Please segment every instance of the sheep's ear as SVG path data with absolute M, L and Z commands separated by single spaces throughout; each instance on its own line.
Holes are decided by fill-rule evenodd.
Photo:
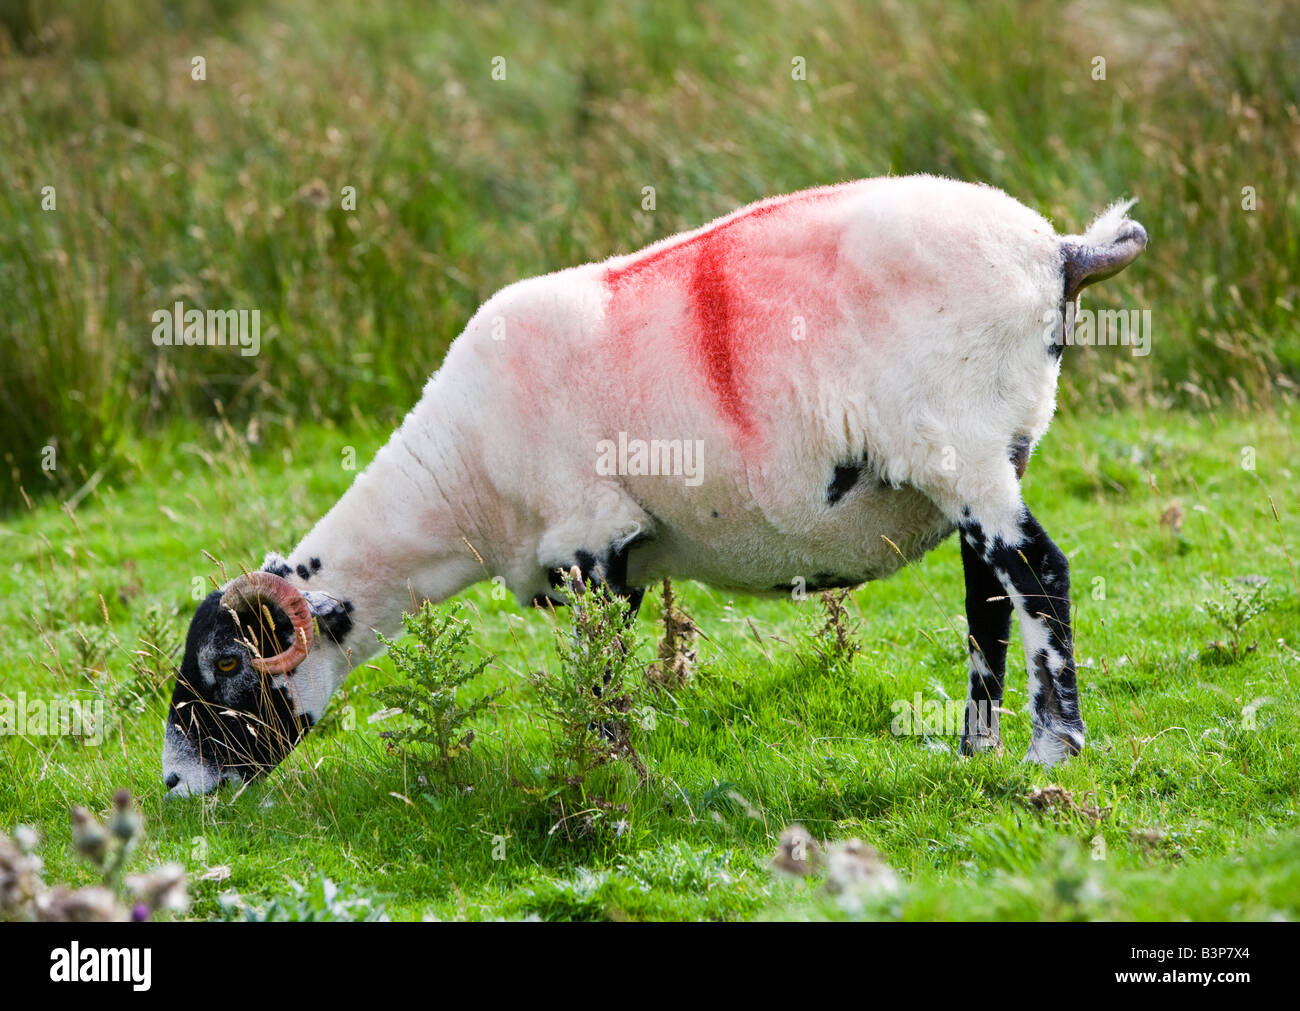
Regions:
M 351 601 L 338 598 L 330 594 L 318 591 L 308 591 L 304 593 L 311 611 L 321 631 L 337 643 L 341 644 L 353 627 L 353 621 L 351 617 L 354 607 Z
M 1084 287 L 1115 275 L 1126 267 L 1140 254 L 1147 244 L 1147 235 L 1142 225 L 1127 218 L 1124 214 L 1133 202 L 1115 205 L 1102 214 L 1082 236 L 1069 236 L 1062 240 L 1066 301 L 1073 301 Z

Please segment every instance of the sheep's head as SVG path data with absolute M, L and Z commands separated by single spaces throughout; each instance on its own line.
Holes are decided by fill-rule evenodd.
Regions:
M 203 599 L 191 622 L 164 735 L 163 770 L 165 786 L 174 793 L 207 792 L 227 780 L 247 780 L 278 765 L 309 727 L 312 718 L 298 707 L 291 683 L 294 671 L 308 658 L 313 642 L 313 617 L 308 599 L 286 580 L 270 572 L 258 571 L 242 575 Z

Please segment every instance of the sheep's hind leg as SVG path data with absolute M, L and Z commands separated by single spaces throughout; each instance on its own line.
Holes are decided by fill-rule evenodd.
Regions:
M 960 537 L 966 596 L 965 603 L 968 626 L 969 676 L 964 729 L 961 745 L 962 753 L 968 755 L 987 750 L 1002 751 L 999 715 L 1003 698 L 1006 656 L 1012 611 L 1011 599 L 993 571 L 984 561 L 970 538 L 963 533 Z
M 1050 766 L 1082 751 L 1085 731 L 1079 708 L 1070 616 L 1068 560 L 1024 506 L 1020 506 L 1012 532 L 1003 526 L 997 535 L 988 534 L 976 515 L 966 510 L 959 525 L 962 539 L 993 573 L 1010 598 L 1019 619 L 1027 663 L 1032 719 L 1032 739 L 1025 759 Z

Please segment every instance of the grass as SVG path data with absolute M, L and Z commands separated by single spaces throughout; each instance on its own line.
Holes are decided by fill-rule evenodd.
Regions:
M 223 0 L 0 0 L 0 451 L 7 480 L 0 481 L 0 698 L 103 700 L 109 733 L 99 747 L 66 737 L 0 734 L 0 826 L 40 824 L 50 879 L 91 880 L 71 850 L 67 808 L 82 803 L 105 815 L 119 787 L 138 795 L 149 823 L 140 865 L 178 861 L 190 872 L 196 918 L 506 918 L 1262 919 L 1300 916 L 1300 763 L 1293 735 L 1300 709 L 1300 518 L 1295 500 L 1300 362 L 1294 266 L 1299 260 L 1300 6 L 1180 0 L 1161 6 L 1102 0 L 978 4 L 774 0 L 761 13 L 740 0 L 547 6 L 385 4 Z M 648 782 L 616 764 L 592 779 L 589 830 L 557 831 L 538 670 L 556 671 L 552 619 L 477 588 L 463 595 L 475 655 L 494 658 L 470 694 L 501 692 L 480 714 L 451 786 L 428 784 L 426 762 L 389 752 L 377 689 L 394 678 L 391 658 L 357 669 L 308 740 L 267 780 L 189 803 L 163 803 L 158 755 L 173 654 L 197 599 L 224 573 L 295 544 L 388 436 L 473 310 L 507 282 L 641 246 L 765 195 L 856 177 L 913 171 L 989 181 L 1075 232 L 1113 198 L 1133 194 L 1152 241 L 1139 263 L 1088 297 L 1092 307 L 1152 309 L 1152 355 L 1082 348 L 1066 351 L 1062 415 L 1030 464 L 1028 504 L 1071 558 L 1087 751 L 1052 773 L 1019 764 L 1029 738 L 1018 643 L 1012 649 L 1006 756 L 959 760 L 953 734 L 893 735 L 899 706 L 964 697 L 962 580 L 956 543 L 844 600 L 859 652 L 829 648 L 818 601 L 734 599 L 688 582 L 675 590 L 701 631 L 693 673 L 635 715 Z M 797 821 L 825 842 L 857 837 L 879 849 L 902 888 L 854 903 L 768 868 L 783 829 Z M 261 354 L 155 347 L 151 314 L 180 300 L 192 308 L 261 310 Z M 642 611 L 640 665 L 653 662 L 660 600 L 653 588 Z M 1038 807 L 1028 798 L 1051 783 L 1071 802 Z
M 327 19 L 307 0 L 112 3 L 107 0 L 4 0 L 0 15 L 0 302 L 10 307 L 0 318 L 0 420 L 7 473 L 0 505 L 48 491 L 69 495 L 100 471 L 115 472 L 132 433 L 210 417 L 218 399 L 237 426 L 374 417 L 391 428 L 471 313 L 493 292 L 520 278 L 634 249 L 763 196 L 870 174 L 932 172 L 996 184 L 1073 232 L 1116 197 L 1134 194 L 1152 242 L 1140 265 L 1102 288 L 1093 305 L 1153 309 L 1152 357 L 1083 364 L 1074 388 L 1085 402 L 1246 404 L 1298 387 L 1300 367 L 1293 264 L 1300 260 L 1295 178 L 1300 132 L 1299 7 L 1184 0 L 1157 6 L 1095 0 L 1061 9 L 1054 3 L 877 3 L 775 1 L 761 14 L 748 3 L 579 3 L 511 12 L 497 5 L 335 2 Z M 261 310 L 261 354 L 154 347 L 152 313 L 181 299 L 190 308 Z M 195 56 L 206 60 L 204 80 L 193 79 Z M 1106 59 L 1105 80 L 1094 80 L 1096 57 Z M 344 187 L 355 188 L 355 209 L 344 208 Z
M 952 540 L 890 580 L 855 591 L 846 602 L 862 651 L 849 663 L 827 664 L 810 641 L 825 618 L 816 601 L 731 599 L 696 584 L 677 584 L 679 603 L 703 629 L 697 667 L 688 685 L 664 694 L 636 746 L 653 777 L 611 774 L 607 798 L 624 809 L 587 834 L 559 833 L 545 795 L 548 743 L 531 674 L 556 667 L 551 619 L 493 598 L 487 585 L 464 594 L 476 654 L 495 656 L 478 688 L 504 691 L 474 722 L 475 739 L 449 791 L 421 783 L 422 765 L 387 753 L 374 690 L 393 679 L 390 659 L 356 669 L 320 729 L 268 780 L 191 803 L 162 803 L 159 736 L 169 689 L 131 671 L 131 648 L 159 609 L 181 630 L 193 606 L 189 580 L 219 575 L 205 549 L 232 566 L 293 542 L 351 481 L 337 449 L 347 437 L 364 459 L 386 433 L 299 426 L 289 448 L 250 444 L 227 426 L 126 446 L 134 468 L 121 483 L 101 483 L 74 511 L 46 502 L 0 525 L 8 566 L 0 575 L 0 627 L 7 645 L 6 695 L 120 697 L 113 731 L 98 749 L 69 738 L 0 737 L 0 825 L 36 821 L 49 835 L 50 878 L 85 874 L 68 848 L 67 806 L 83 802 L 103 814 L 122 785 L 137 793 L 150 824 L 140 863 L 180 861 L 191 873 L 195 915 L 320 917 L 333 908 L 401 917 L 659 918 L 1292 918 L 1299 915 L 1300 757 L 1296 753 L 1300 524 L 1293 497 L 1298 408 L 1269 413 L 1073 413 L 1060 418 L 1029 468 L 1026 499 L 1073 560 L 1082 698 L 1091 737 L 1082 758 L 1047 773 L 1018 762 L 1029 742 L 1023 671 L 1014 645 L 1004 758 L 958 759 L 954 735 L 893 737 L 895 702 L 962 697 L 965 679 L 959 554 Z M 902 878 L 902 892 L 848 909 L 814 882 L 779 877 L 767 868 L 782 828 L 798 821 L 820 839 L 864 838 Z M 1240 628 L 1240 655 L 1209 645 L 1224 634 L 1205 601 L 1231 602 L 1222 581 L 1265 576 L 1265 611 Z M 658 598 L 649 594 L 640 622 L 643 664 L 654 659 Z M 1074 806 L 1038 809 L 1025 796 L 1051 782 L 1072 792 Z M 363 898 L 307 907 L 297 894 L 330 894 L 327 878 Z M 159 496 L 157 459 L 166 459 L 171 496 Z M 1255 470 L 1242 469 L 1242 447 L 1254 447 Z M 233 890 L 252 914 L 220 900 Z M 1184 515 L 1176 531 L 1168 516 L 1175 501 Z

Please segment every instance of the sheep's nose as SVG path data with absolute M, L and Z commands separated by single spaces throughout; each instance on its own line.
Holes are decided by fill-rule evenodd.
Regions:
M 169 790 L 175 787 L 180 781 L 180 777 L 178 773 L 173 772 L 165 778 L 165 787 Z

